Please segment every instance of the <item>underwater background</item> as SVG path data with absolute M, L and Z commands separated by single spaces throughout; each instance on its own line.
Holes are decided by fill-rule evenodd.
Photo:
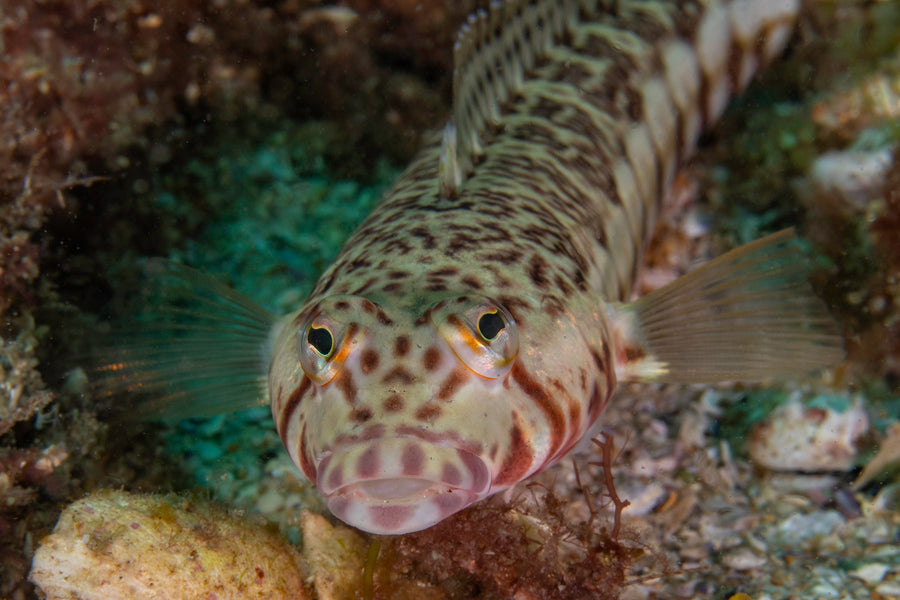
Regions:
M 4 0 L 0 6 L 0 453 L 0 598 L 39 598 L 28 576 L 38 546 L 63 548 L 70 539 L 87 539 L 85 551 L 67 568 L 155 582 L 133 597 L 208 597 L 198 579 L 192 588 L 175 573 L 203 563 L 221 598 L 742 598 L 900 598 L 900 517 L 898 511 L 900 441 L 900 2 L 812 2 L 789 48 L 730 109 L 680 175 L 646 256 L 639 292 L 654 289 L 714 255 L 787 226 L 796 226 L 818 258 L 814 283 L 845 331 L 848 359 L 819 379 L 778 386 L 623 386 L 599 421 L 617 447 L 610 457 L 591 444 L 519 490 L 509 502 L 495 497 L 427 531 L 395 538 L 362 535 L 333 520 L 284 452 L 267 407 L 166 425 L 109 420 L 109 405 L 129 400 L 96 395 L 91 384 L 90 360 L 115 338 L 117 327 L 141 308 L 140 261 L 162 255 L 211 274 L 275 313 L 292 311 L 427 136 L 448 118 L 454 33 L 476 2 L 382 0 L 310 1 Z M 120 598 L 122 590 L 98 579 L 84 598 Z M 63 583 L 42 590 L 50 598 L 67 597 Z

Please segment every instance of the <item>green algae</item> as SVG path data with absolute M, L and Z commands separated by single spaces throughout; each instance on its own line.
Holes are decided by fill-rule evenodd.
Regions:
M 344 178 L 330 164 L 328 149 L 339 145 L 336 131 L 326 123 L 283 121 L 269 131 L 260 132 L 257 139 L 246 140 L 229 132 L 224 143 L 214 140 L 178 169 L 167 173 L 156 185 L 156 204 L 186 225 L 187 238 L 170 253 L 173 259 L 222 277 L 227 283 L 265 307 L 283 314 L 297 308 L 322 272 L 331 262 L 347 237 L 371 211 L 400 171 L 380 157 L 371 162 L 365 182 Z

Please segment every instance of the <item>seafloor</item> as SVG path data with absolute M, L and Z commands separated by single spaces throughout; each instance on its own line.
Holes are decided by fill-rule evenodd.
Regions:
M 426 532 L 397 538 L 365 536 L 332 521 L 283 451 L 266 408 L 165 426 L 110 420 L 107 409 L 128 399 L 98 397 L 87 375 L 91 359 L 115 338 L 115 325 L 136 310 L 141 258 L 167 255 L 215 275 L 271 310 L 285 312 L 298 304 L 356 224 L 363 219 L 427 134 L 447 118 L 452 35 L 475 2 L 170 0 L 9 0 L 0 4 L 0 484 L 0 597 L 18 600 L 41 596 L 28 577 L 35 552 L 43 553 L 45 573 L 32 575 L 49 598 L 733 598 L 900 598 L 900 157 L 900 2 L 813 2 L 788 50 L 731 109 L 680 176 L 648 253 L 639 288 L 651 290 L 724 250 L 789 225 L 798 228 L 817 258 L 812 280 L 846 333 L 847 361 L 811 381 L 756 387 L 629 386 L 619 390 L 596 431 L 614 435 L 616 449 L 604 470 L 601 449 L 590 444 L 513 495 L 482 503 Z M 616 523 L 609 474 L 619 498 L 630 503 Z

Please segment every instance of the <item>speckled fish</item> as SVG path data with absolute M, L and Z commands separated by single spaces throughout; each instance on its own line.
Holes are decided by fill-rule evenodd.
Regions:
M 172 263 L 156 263 L 163 273 L 196 287 L 203 299 L 197 307 L 172 311 L 188 318 L 175 345 L 153 350 L 135 346 L 127 359 L 109 367 L 128 389 L 168 382 L 174 387 L 160 398 L 182 415 L 254 404 L 261 360 L 275 425 L 292 459 L 317 487 L 336 517 L 362 530 L 388 535 L 421 530 L 550 466 L 568 453 L 600 415 L 619 381 L 698 382 L 796 377 L 841 358 L 840 339 L 831 320 L 810 289 L 790 231 L 778 233 L 725 255 L 637 301 L 628 303 L 642 254 L 679 161 L 690 155 L 703 128 L 715 120 L 761 65 L 778 55 L 789 37 L 799 8 L 798 0 L 592 1 L 510 0 L 470 17 L 455 47 L 454 108 L 449 124 L 418 157 L 348 242 L 299 310 L 279 319 L 205 277 Z

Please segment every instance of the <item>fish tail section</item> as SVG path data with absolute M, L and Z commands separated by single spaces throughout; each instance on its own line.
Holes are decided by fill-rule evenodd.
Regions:
M 146 264 L 147 283 L 145 308 L 132 324 L 114 331 L 112 342 L 97 358 L 93 373 L 95 391 L 101 396 L 115 397 L 126 394 L 132 396 L 121 405 L 111 407 L 113 411 L 128 419 L 155 419 L 174 420 L 191 417 L 209 416 L 265 403 L 265 369 L 270 335 L 276 321 L 275 316 L 211 277 L 183 265 L 160 259 L 153 259 Z
M 632 303 L 613 306 L 610 311 L 617 354 L 617 374 L 621 380 L 643 380 L 673 382 L 753 381 L 796 378 L 816 369 L 831 366 L 843 358 L 842 338 L 835 323 L 807 281 L 808 263 L 792 229 L 787 229 L 735 249 Z

